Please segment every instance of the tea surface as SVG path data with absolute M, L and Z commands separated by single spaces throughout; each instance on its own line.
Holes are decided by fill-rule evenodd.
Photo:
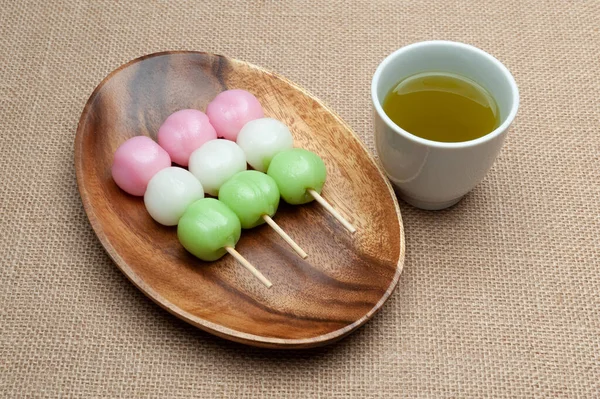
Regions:
M 394 86 L 384 99 L 383 109 L 393 122 L 411 134 L 430 140 L 442 142 L 462 142 L 476 139 L 489 133 L 499 126 L 499 112 L 494 99 L 482 86 L 467 78 L 455 74 L 435 72 L 428 72 L 414 75 L 404 79 Z

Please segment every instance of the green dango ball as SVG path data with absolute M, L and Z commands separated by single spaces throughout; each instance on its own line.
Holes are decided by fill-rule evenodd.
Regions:
M 185 249 L 202 260 L 207 261 L 214 261 L 220 258 L 227 253 L 225 247 L 235 247 L 241 235 L 241 226 L 240 221 L 234 212 L 223 203 L 216 199 L 210 198 L 206 198 L 195 201 L 188 207 L 179 221 L 177 232 L 179 240 Z
M 314 199 L 312 195 L 308 192 L 308 188 L 314 190 L 320 194 L 326 179 L 327 172 L 323 160 L 315 153 L 299 148 L 296 148 L 280 152 L 271 161 L 267 174 L 274 179 L 279 189 L 281 197 L 289 204 L 297 205 L 307 203 Z
M 264 173 L 253 170 L 239 172 L 222 185 L 219 191 L 219 200 L 229 207 L 237 216 L 241 223 L 242 228 L 249 229 L 265 223 L 263 215 L 272 217 L 276 212 L 279 204 L 280 194 L 276 183 L 271 177 Z

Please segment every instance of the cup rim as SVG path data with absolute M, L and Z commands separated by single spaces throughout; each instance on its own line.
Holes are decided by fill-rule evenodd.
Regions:
M 425 41 L 417 42 L 402 47 L 389 54 L 378 66 L 373 76 L 371 86 L 371 97 L 375 110 L 385 123 L 389 127 L 398 134 L 410 140 L 430 147 L 443 148 L 465 148 L 475 146 L 494 139 L 507 129 L 513 121 L 517 113 L 519 105 L 519 92 L 515 79 L 506 66 L 497 59 L 488 53 L 474 46 L 460 42 L 440 40 Z M 380 102 L 377 92 L 377 87 L 381 74 L 391 61 L 400 56 L 407 51 L 419 47 L 423 47 L 440 44 L 457 48 L 473 51 L 494 63 L 507 78 L 511 89 L 512 97 L 512 106 L 509 113 L 502 123 L 493 131 L 479 138 L 462 142 L 442 142 L 425 139 L 410 133 L 402 128 L 392 121 L 384 111 Z

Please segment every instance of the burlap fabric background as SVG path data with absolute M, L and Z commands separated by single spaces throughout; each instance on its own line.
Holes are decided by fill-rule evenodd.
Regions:
M 45 2 L 0 0 L 0 257 L 0 395 L 4 397 L 319 397 L 323 398 L 418 397 L 600 397 L 600 0 L 440 1 L 218 1 L 214 2 L 49 0 Z M 73 165 L 73 142 L 79 114 L 92 90 L 110 71 L 131 59 L 151 52 L 173 49 L 205 50 L 243 59 L 283 74 L 325 101 L 345 119 L 372 150 L 373 144 L 369 94 L 370 78 L 381 59 L 400 46 L 425 39 L 450 39 L 470 43 L 491 52 L 509 67 L 521 88 L 520 112 L 497 163 L 484 182 L 453 209 L 440 212 L 419 211 L 401 202 L 406 233 L 407 255 L 400 286 L 379 315 L 353 335 L 332 347 L 300 352 L 277 352 L 250 348 L 224 341 L 191 327 L 162 310 L 134 288 L 109 259 L 93 233 L 80 203 Z

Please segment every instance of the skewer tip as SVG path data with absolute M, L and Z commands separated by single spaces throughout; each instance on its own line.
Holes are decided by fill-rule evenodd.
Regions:
M 313 189 L 309 189 L 308 191 L 317 202 L 321 205 L 352 234 L 356 233 L 356 228 L 351 224 L 334 208 L 316 191 Z
M 308 255 L 281 227 L 268 215 L 263 215 L 263 218 L 267 224 L 277 232 L 286 242 L 302 259 L 306 259 Z
M 267 288 L 271 288 L 272 284 L 268 279 L 238 252 L 233 247 L 225 247 L 226 251 L 232 256 L 243 266 L 249 271 L 267 287 Z

